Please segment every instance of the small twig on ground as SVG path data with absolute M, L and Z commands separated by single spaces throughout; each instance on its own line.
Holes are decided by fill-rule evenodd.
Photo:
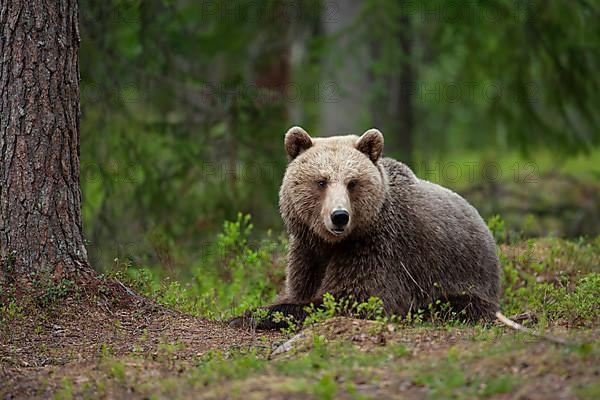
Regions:
M 128 287 L 121 282 L 120 280 L 115 278 L 115 280 L 130 296 L 139 298 L 140 296 Z
M 498 311 L 495 315 L 498 320 L 507 326 L 517 331 L 523 332 L 529 335 L 551 342 L 556 344 L 565 345 L 574 345 L 575 343 L 571 342 L 564 338 L 554 336 L 540 333 L 535 331 L 520 324 L 508 318 Z
M 274 356 L 285 353 L 293 349 L 295 343 L 306 337 L 305 333 L 304 332 L 300 332 L 285 342 L 274 350 L 271 354 L 269 358 L 271 358 Z

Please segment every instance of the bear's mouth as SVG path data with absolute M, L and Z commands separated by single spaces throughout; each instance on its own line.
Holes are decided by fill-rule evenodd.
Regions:
M 343 228 L 334 228 L 330 230 L 334 235 L 338 236 L 342 235 L 345 231 L 345 229 Z
M 337 242 L 343 240 L 349 236 L 351 229 L 348 227 L 330 227 L 328 226 L 323 233 L 325 239 L 333 242 Z

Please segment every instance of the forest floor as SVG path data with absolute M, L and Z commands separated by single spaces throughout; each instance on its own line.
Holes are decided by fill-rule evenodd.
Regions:
M 288 339 L 281 333 L 254 333 L 232 329 L 223 324 L 162 310 L 129 309 L 109 312 L 98 309 L 67 308 L 42 318 L 24 318 L 2 332 L 0 350 L 0 398 L 255 398 L 259 399 L 328 398 L 502 398 L 545 399 L 600 398 L 600 355 L 598 330 L 572 332 L 565 328 L 553 330 L 556 335 L 567 336 L 580 343 L 596 343 L 586 346 L 559 346 L 522 335 L 498 326 L 414 327 L 401 328 L 395 325 L 347 318 L 333 318 L 304 331 L 289 351 L 274 355 L 272 351 Z
M 474 398 L 519 399 L 600 399 L 600 331 L 598 323 L 598 275 L 590 275 L 584 290 L 573 291 L 578 308 L 568 311 L 573 318 L 557 318 L 545 324 L 538 322 L 532 328 L 571 340 L 572 345 L 558 345 L 516 332 L 498 324 L 464 325 L 456 322 L 432 323 L 394 323 L 338 317 L 326 319 L 304 329 L 300 333 L 252 332 L 229 328 L 225 323 L 188 315 L 132 296 L 132 303 L 113 306 L 68 298 L 59 304 L 46 307 L 3 307 L 0 320 L 0 398 L 129 398 L 244 398 L 248 399 L 345 398 L 470 399 Z M 547 271 L 555 267 L 574 274 L 598 270 L 598 248 L 553 241 L 551 248 L 553 262 L 545 265 Z M 506 291 L 505 296 L 527 296 L 529 307 L 535 310 L 534 298 L 540 293 L 546 301 L 542 305 L 549 310 L 566 301 L 567 292 L 551 292 L 548 285 L 544 290 L 525 293 Z M 560 250 L 567 246 L 578 257 L 570 268 Z M 536 266 L 545 260 L 542 245 Z M 294 338 L 291 346 L 283 346 L 290 338 Z M 526 269 L 522 265 L 514 268 L 522 272 Z

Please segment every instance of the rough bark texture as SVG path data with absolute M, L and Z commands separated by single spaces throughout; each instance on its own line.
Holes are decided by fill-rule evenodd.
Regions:
M 13 272 L 19 275 L 36 271 L 47 271 L 57 276 L 69 275 L 77 271 L 90 271 L 84 244 L 81 217 L 81 195 L 79 179 L 79 72 L 78 57 L 79 41 L 77 0 L 0 0 L 0 255 L 2 262 L 1 277 Z

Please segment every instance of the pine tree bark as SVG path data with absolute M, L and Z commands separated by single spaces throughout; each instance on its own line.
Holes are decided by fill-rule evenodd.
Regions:
M 31 272 L 45 271 L 55 276 L 71 276 L 75 273 L 90 272 L 82 231 L 79 150 L 79 59 L 78 0 L 0 0 L 0 237 L 1 283 L 11 276 L 22 277 Z

